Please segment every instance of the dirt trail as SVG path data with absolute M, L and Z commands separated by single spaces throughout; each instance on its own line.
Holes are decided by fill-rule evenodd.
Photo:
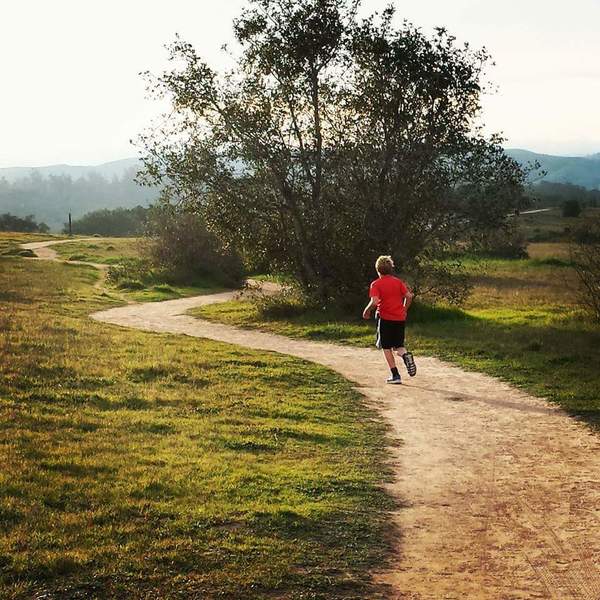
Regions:
M 68 243 L 92 241 L 98 241 L 98 238 L 68 238 L 70 239 L 43 241 L 21 244 L 22 248 L 34 251 L 38 259 L 62 262 L 67 262 L 70 264 L 75 264 L 91 266 L 103 271 L 107 269 L 110 265 L 99 263 L 75 260 L 64 260 L 60 258 L 58 254 L 51 246 Z
M 103 275 L 99 278 L 94 287 L 99 290 L 103 290 L 105 286 L 105 281 L 106 273 L 110 265 L 107 264 L 76 260 L 67 260 L 60 258 L 58 254 L 51 246 L 69 243 L 91 241 L 98 241 L 98 238 L 68 238 L 70 239 L 35 242 L 21 244 L 21 248 L 31 250 L 36 254 L 36 258 L 31 258 L 27 260 L 48 260 L 58 262 L 64 262 L 70 264 L 89 266 L 98 269 Z
M 400 533 L 392 568 L 376 575 L 378 580 L 391 584 L 391 599 L 525 599 L 534 598 L 600 600 L 600 437 L 549 403 L 530 396 L 488 376 L 465 371 L 432 358 L 418 358 L 419 374 L 401 386 L 385 386 L 383 360 L 377 351 L 306 341 L 199 320 L 183 314 L 193 307 L 230 300 L 232 292 L 154 303 L 134 304 L 91 314 L 96 321 L 149 331 L 177 333 L 292 355 L 328 366 L 348 378 L 387 419 L 398 442 L 390 448 L 397 479 L 388 487 L 402 505 L 394 515 Z

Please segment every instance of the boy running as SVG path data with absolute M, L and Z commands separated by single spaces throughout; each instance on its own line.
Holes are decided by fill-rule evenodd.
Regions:
M 387 383 L 394 384 L 401 384 L 401 377 L 396 366 L 394 355 L 394 349 L 403 360 L 410 376 L 416 375 L 416 366 L 412 353 L 408 352 L 404 346 L 405 342 L 405 323 L 407 312 L 413 298 L 413 294 L 402 280 L 392 274 L 395 267 L 391 256 L 380 256 L 377 260 L 375 266 L 379 278 L 371 283 L 369 295 L 370 301 L 363 311 L 363 318 L 369 319 L 374 308 L 376 308 L 379 314 L 376 346 L 382 349 L 387 362 L 391 371 L 391 376 L 387 379 Z

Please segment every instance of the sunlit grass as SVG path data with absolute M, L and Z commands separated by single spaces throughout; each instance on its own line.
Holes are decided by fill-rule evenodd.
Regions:
M 73 265 L 0 258 L 0 465 L 0 598 L 66 597 L 165 598 L 323 598 L 378 597 L 380 591 L 370 583 L 369 570 L 384 561 L 388 510 L 392 504 L 380 487 L 387 475 L 384 459 L 384 428 L 350 384 L 327 369 L 295 359 L 187 337 L 138 332 L 97 323 L 86 317 L 90 312 L 119 302 L 92 287 L 100 274 L 92 269 Z
M 137 258 L 140 254 L 140 250 L 144 240 L 140 238 L 107 238 L 104 237 L 95 239 L 83 241 L 74 241 L 68 244 L 54 246 L 54 249 L 60 257 L 67 260 L 71 259 L 97 263 L 114 264 L 122 262 L 125 259 Z
M 517 217 L 516 221 L 528 240 L 535 242 L 566 242 L 573 230 L 581 224 L 584 219 L 600 213 L 600 208 L 586 208 L 579 217 L 562 217 L 562 207 L 554 207 L 549 211 L 531 214 L 523 214 Z

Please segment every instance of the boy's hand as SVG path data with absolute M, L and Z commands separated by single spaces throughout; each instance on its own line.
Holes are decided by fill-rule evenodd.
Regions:
M 371 309 L 369 308 L 365 308 L 365 309 L 363 312 L 363 319 L 367 319 L 366 320 L 370 319 L 371 315 Z

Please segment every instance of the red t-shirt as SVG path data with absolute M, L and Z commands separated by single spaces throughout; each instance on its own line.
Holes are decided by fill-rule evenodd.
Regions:
M 403 303 L 408 290 L 406 284 L 400 279 L 391 275 L 384 275 L 371 283 L 370 289 L 369 293 L 370 297 L 378 297 L 380 300 L 378 307 L 381 318 L 385 320 L 402 321 L 406 321 L 407 311 Z

